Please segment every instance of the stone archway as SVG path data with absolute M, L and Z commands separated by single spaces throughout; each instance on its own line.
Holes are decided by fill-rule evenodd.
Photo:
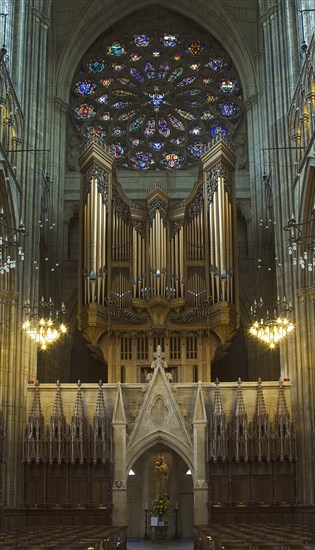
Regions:
M 162 454 L 168 467 L 167 497 L 169 504 L 169 512 L 163 519 L 168 524 L 167 533 L 167 538 L 173 538 L 177 532 L 180 537 L 187 538 L 192 537 L 193 507 L 194 498 L 192 476 L 188 473 L 189 467 L 182 457 L 173 449 L 161 443 L 157 444 L 146 450 L 136 459 L 132 466 L 133 475 L 128 475 L 127 488 L 127 503 L 128 537 L 144 537 L 146 531 L 151 537 L 151 521 L 153 502 L 157 491 L 155 463 Z M 145 523 L 147 519 L 147 527 Z

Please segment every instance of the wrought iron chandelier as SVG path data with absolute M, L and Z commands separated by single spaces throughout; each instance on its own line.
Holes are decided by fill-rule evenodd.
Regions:
M 24 253 L 19 238 L 21 236 L 25 237 L 29 234 L 22 220 L 18 228 L 11 227 L 5 223 L 6 217 L 2 209 L 1 208 L 0 215 L 0 276 L 11 271 L 9 270 L 16 268 L 16 252 L 13 250 L 17 249 L 17 255 L 20 260 L 24 261 Z
M 306 269 L 310 272 L 315 271 L 315 205 L 312 210 L 310 219 L 302 222 L 297 222 L 293 213 L 287 225 L 283 227 L 283 230 L 289 232 L 289 241 L 288 252 L 292 260 L 294 266 L 299 265 L 302 270 Z
M 285 296 L 282 300 L 278 297 L 275 304 L 271 305 L 265 305 L 261 296 L 258 303 L 255 298 L 253 305 L 251 305 L 250 312 L 255 319 L 257 317 L 250 327 L 249 330 L 250 335 L 258 339 L 265 344 L 271 349 L 274 349 L 281 340 L 288 336 L 288 334 L 294 330 L 294 324 L 287 318 L 287 314 L 293 311 L 292 303 L 288 303 Z
M 51 297 L 47 303 L 42 296 L 42 298 L 38 306 L 32 306 L 26 302 L 22 309 L 25 311 L 25 315 L 29 318 L 22 325 L 23 330 L 38 344 L 41 350 L 46 350 L 50 345 L 54 343 L 67 333 L 67 328 L 65 324 L 59 322 L 59 316 L 66 314 L 66 309 L 64 303 L 62 302 L 60 310 L 56 309 L 55 308 Z M 49 311 L 48 316 L 44 314 L 46 309 Z

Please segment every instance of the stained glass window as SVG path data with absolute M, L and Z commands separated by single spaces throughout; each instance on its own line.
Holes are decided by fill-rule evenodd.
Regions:
M 176 52 L 175 54 L 174 52 L 173 59 L 176 61 L 178 61 L 182 59 L 182 54 L 178 52 Z
M 93 84 L 91 81 L 84 80 L 86 81 L 77 82 L 75 89 L 77 93 L 78 93 L 85 96 L 93 94 L 93 93 L 97 86 L 94 82 Z
M 224 67 L 224 62 L 222 58 L 210 58 L 208 62 L 206 64 L 211 70 L 217 72 L 221 71 Z
M 84 103 L 74 109 L 75 113 L 77 117 L 84 120 L 87 119 L 94 117 L 96 115 L 96 111 L 95 113 L 93 106 Z
M 203 128 L 199 125 L 197 125 L 189 129 L 189 133 L 193 135 L 202 135 L 203 131 Z
M 128 78 L 122 77 L 117 77 L 117 82 L 121 83 L 121 84 L 135 88 L 136 88 L 137 85 Z
M 159 79 L 164 79 L 166 76 L 168 72 L 170 67 L 169 68 L 169 63 L 166 61 L 165 61 L 161 63 L 159 67 L 158 76 Z
M 146 116 L 142 115 L 132 122 L 132 123 L 129 127 L 129 131 L 133 132 L 134 131 L 138 131 L 143 123 L 145 119 L 145 117 Z
M 202 93 L 201 89 L 195 88 L 189 88 L 191 89 L 181 91 L 180 94 L 181 95 L 191 95 L 189 96 L 200 95 Z
M 111 55 L 117 57 L 121 55 L 125 52 L 123 45 L 118 42 L 114 42 L 113 44 L 108 47 L 108 51 L 109 55 Z
M 149 169 L 154 163 L 153 157 L 152 153 L 144 151 L 137 151 L 132 157 L 131 155 L 130 161 L 131 167 L 137 169 Z
M 112 66 L 114 70 L 114 71 L 118 72 L 122 71 L 125 67 L 125 65 L 123 64 L 117 63 L 113 63 Z
M 224 79 L 225 80 L 221 80 L 218 84 L 218 89 L 222 92 L 226 94 L 238 93 L 240 89 L 240 87 L 237 81 L 236 80 L 232 80 Z
M 176 112 L 182 117 L 188 120 L 192 120 L 196 118 L 196 115 L 193 113 L 179 108 L 175 108 Z
M 168 124 L 164 118 L 160 119 L 159 118 L 158 125 L 159 133 L 166 137 L 168 137 L 170 134 L 170 128 Z
M 107 79 L 103 79 L 99 82 L 105 87 L 109 87 L 111 84 L 113 80 L 112 78 L 105 78 Z
M 155 68 L 153 64 L 149 62 L 146 62 L 144 68 L 146 76 L 149 79 L 154 79 L 155 77 Z
M 148 46 L 150 42 L 150 38 L 146 35 L 142 34 L 138 35 L 137 34 L 134 38 L 135 45 L 141 48 L 144 48 Z
M 153 106 L 155 111 L 158 111 L 160 107 L 163 103 L 165 99 L 165 95 L 164 94 L 160 92 L 159 88 L 156 86 L 155 85 L 153 92 L 148 94 L 149 100 L 152 104 Z
M 102 94 L 102 95 L 97 98 L 96 98 L 99 103 L 105 105 L 108 103 L 108 95 L 104 94 Z
M 162 141 L 152 141 L 150 142 L 149 142 L 151 146 L 155 151 L 158 151 L 166 144 Z
M 145 82 L 145 78 L 144 77 L 137 68 L 131 67 L 130 70 L 130 74 L 137 80 L 141 83 L 143 83 Z
M 139 146 L 142 142 L 139 138 L 133 138 L 131 137 L 129 141 L 131 147 L 135 147 Z
M 138 54 L 134 53 L 130 55 L 130 60 L 134 62 L 136 62 L 140 60 L 141 58 L 142 60 L 142 56 Z
M 150 136 L 154 134 L 155 130 L 155 120 L 156 119 L 153 118 L 149 119 L 146 125 L 144 132 L 146 136 Z
M 105 121 L 108 121 L 112 119 L 112 117 L 111 113 L 107 111 L 107 112 L 102 113 L 100 116 L 101 119 Z
M 194 40 L 188 45 L 187 50 L 187 51 L 191 54 L 195 56 L 202 54 L 205 50 L 205 44 L 198 40 Z
M 89 139 L 95 137 L 99 139 L 103 139 L 106 137 L 107 133 L 105 129 L 101 126 L 100 125 L 94 126 L 90 125 L 85 128 L 84 135 Z
M 169 141 L 172 141 L 170 142 L 178 146 L 182 146 L 183 145 L 185 141 L 185 137 L 183 136 L 178 136 L 174 138 L 173 138 Z
M 194 142 L 194 143 L 187 146 L 187 150 L 189 155 L 196 158 L 200 158 L 200 157 L 202 154 L 204 147 L 204 143 L 200 141 L 196 142 Z
M 164 167 L 169 169 L 178 168 L 182 165 L 184 161 L 184 157 L 178 152 L 164 152 L 166 153 L 162 153 L 161 163 Z
M 93 58 L 95 59 L 91 59 L 87 64 L 87 68 L 91 73 L 95 74 L 99 73 L 103 71 L 105 67 L 105 63 L 102 59 L 98 58 Z
M 190 85 L 191 83 L 195 81 L 196 77 L 195 76 L 191 77 L 193 76 L 189 77 L 187 77 L 181 80 L 176 84 L 180 87 Z
M 162 44 L 166 47 L 171 48 L 175 47 L 177 43 L 177 36 L 172 34 L 167 34 L 166 32 L 161 39 Z
M 136 110 L 134 109 L 133 109 L 129 111 L 126 111 L 118 116 L 118 120 L 122 121 L 126 121 L 131 119 L 136 114 Z
M 177 118 L 173 115 L 169 115 L 169 119 L 173 126 L 177 129 L 183 131 L 185 130 L 185 126 L 184 126 L 183 122 L 182 122 Z
M 125 135 L 126 133 L 125 129 L 119 126 L 116 126 L 111 129 L 111 133 L 113 136 L 117 136 L 119 137 Z
M 214 114 L 207 110 L 205 110 L 201 115 L 201 119 L 206 120 L 210 120 L 214 118 Z
M 179 67 L 172 71 L 171 75 L 169 76 L 168 81 L 172 82 L 178 78 L 183 73 L 184 69 L 181 67 Z
M 222 115 L 229 118 L 237 116 L 239 109 L 239 108 L 237 105 L 228 103 L 220 103 L 218 106 Z
M 123 147 L 119 144 L 110 144 L 109 147 L 111 149 L 112 153 L 115 157 L 117 159 L 122 158 L 120 157 L 124 156 L 124 151 Z
M 212 139 L 220 134 L 226 137 L 230 134 L 229 133 L 226 128 L 226 126 L 213 124 L 208 132 L 209 137 Z
M 143 29 L 138 27 L 136 32 L 128 35 L 114 32 L 110 37 L 104 33 L 85 54 L 74 78 L 71 89 L 72 112 L 76 126 L 80 129 L 84 139 L 96 137 L 106 143 L 120 166 L 135 170 L 180 169 L 197 163 L 208 141 L 219 135 L 232 136 L 241 115 L 242 103 L 242 92 L 239 76 L 228 55 L 214 38 L 188 27 L 179 32 L 179 26 L 173 27 L 170 23 L 165 32 L 152 29 L 149 16 Z

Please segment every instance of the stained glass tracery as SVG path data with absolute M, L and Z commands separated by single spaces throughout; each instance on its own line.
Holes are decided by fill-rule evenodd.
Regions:
M 232 134 L 240 117 L 242 104 L 240 80 L 229 57 L 211 37 L 205 37 L 189 31 L 164 32 L 150 31 L 145 24 L 143 31 L 128 35 L 117 34 L 110 39 L 104 35 L 83 58 L 72 86 L 72 110 L 75 122 L 80 127 L 84 138 L 98 137 L 106 143 L 120 165 L 134 170 L 179 169 L 198 162 L 207 142 L 220 134 L 227 136 Z

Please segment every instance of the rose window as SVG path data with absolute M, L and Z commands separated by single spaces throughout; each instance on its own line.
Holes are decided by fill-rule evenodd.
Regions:
M 176 32 L 172 33 L 154 31 L 143 34 L 118 35 L 111 39 L 101 37 L 82 59 L 71 88 L 71 101 L 73 118 L 84 139 L 96 137 L 105 142 L 115 157 L 118 165 L 135 170 L 180 169 L 198 162 L 206 144 L 220 132 L 226 136 L 232 136 L 241 115 L 242 101 L 240 80 L 228 54 L 211 38 L 193 34 Z

